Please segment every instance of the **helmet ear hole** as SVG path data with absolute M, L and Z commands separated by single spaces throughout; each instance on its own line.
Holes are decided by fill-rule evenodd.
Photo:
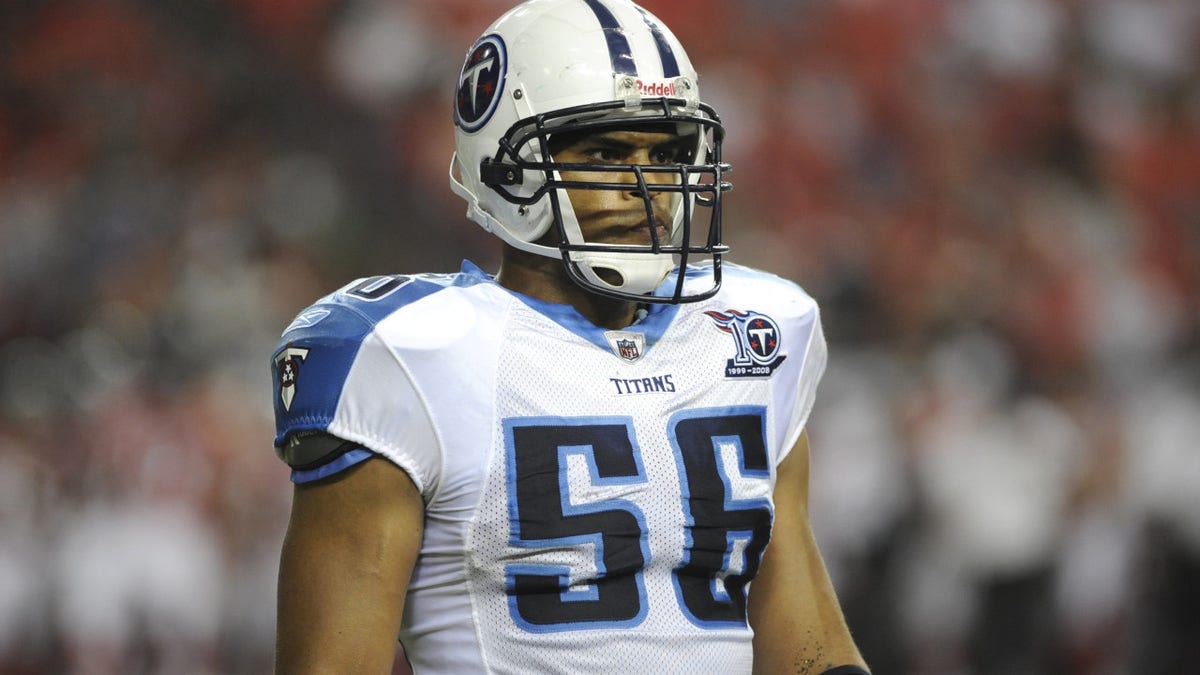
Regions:
M 592 269 L 599 278 L 605 282 L 615 287 L 619 287 L 624 286 L 625 279 L 618 269 L 607 267 L 593 267 Z

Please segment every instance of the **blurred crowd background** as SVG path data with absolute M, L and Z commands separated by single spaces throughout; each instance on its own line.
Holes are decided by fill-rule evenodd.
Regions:
M 644 0 L 681 37 L 702 74 L 703 96 L 724 114 L 735 185 L 724 221 L 735 259 L 797 280 L 821 302 L 832 358 L 813 417 L 813 519 L 852 628 L 879 675 L 1200 673 L 1200 285 L 1200 3 L 1186 0 Z M 457 270 L 463 257 L 495 269 L 498 244 L 463 217 L 464 205 L 447 190 L 452 92 L 465 49 L 510 2 L 478 0 L 5 0 L 0 5 L 0 674 L 263 673 L 271 668 L 276 562 L 291 496 L 286 469 L 274 458 L 268 359 L 282 327 L 311 300 L 357 277 L 383 273 Z

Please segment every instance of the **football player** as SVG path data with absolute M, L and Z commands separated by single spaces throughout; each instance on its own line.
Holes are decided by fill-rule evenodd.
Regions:
M 721 206 L 730 185 L 721 155 L 724 130 L 716 111 L 701 100 L 698 77 L 682 46 L 662 21 L 628 0 L 529 0 L 499 18 L 467 52 L 453 103 L 456 142 L 449 180 L 475 222 L 504 241 L 502 263 L 495 277 L 467 262 L 457 274 L 401 274 L 358 279 L 299 313 L 274 355 L 277 453 L 291 466 L 296 491 L 279 573 L 277 672 L 388 673 L 398 637 L 415 673 L 867 673 L 847 628 L 811 532 L 806 508 L 809 454 L 805 427 L 827 356 L 816 303 L 799 287 L 778 277 L 722 261 Z

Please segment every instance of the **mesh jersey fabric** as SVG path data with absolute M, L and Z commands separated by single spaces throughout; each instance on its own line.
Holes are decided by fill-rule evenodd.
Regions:
M 726 263 L 722 292 L 707 301 L 680 305 L 652 305 L 643 320 L 619 332 L 594 327 L 571 307 L 545 303 L 506 290 L 469 262 L 459 274 L 378 277 L 356 281 L 300 313 L 273 356 L 278 447 L 307 432 L 325 431 L 362 447 L 330 464 L 292 472 L 297 483 L 321 478 L 376 454 L 404 468 L 422 494 L 426 511 L 426 533 L 409 588 L 400 638 L 416 673 L 642 672 L 750 672 L 752 634 L 745 620 L 745 595 L 768 535 L 775 468 L 796 442 L 810 412 L 827 356 L 816 303 L 796 285 L 760 271 Z M 702 283 L 709 267 L 689 268 L 687 283 Z

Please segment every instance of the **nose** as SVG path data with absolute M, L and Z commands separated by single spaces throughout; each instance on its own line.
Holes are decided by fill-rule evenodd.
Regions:
M 638 186 L 630 190 L 628 194 L 633 197 L 643 199 L 647 196 L 641 186 L 644 185 L 649 186 L 667 184 L 673 182 L 672 174 L 659 171 L 641 171 L 641 167 L 655 166 L 651 160 L 648 151 L 642 151 L 634 159 L 634 164 L 640 168 L 630 175 L 632 182 Z M 655 191 L 649 196 L 654 197 L 664 197 L 666 193 Z

